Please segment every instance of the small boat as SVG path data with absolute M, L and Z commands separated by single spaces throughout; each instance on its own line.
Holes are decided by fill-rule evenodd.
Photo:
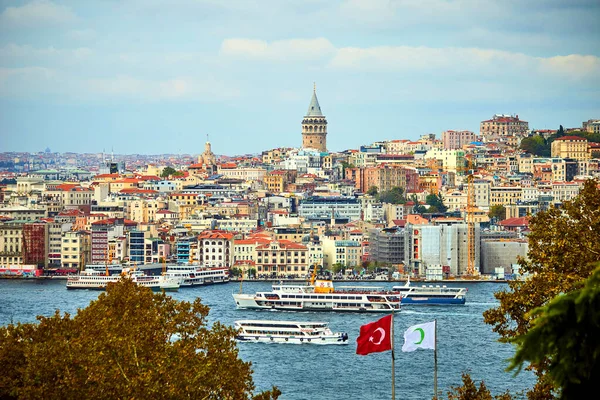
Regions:
M 328 327 L 328 323 L 324 322 L 306 322 L 273 320 L 236 320 L 234 327 L 238 330 L 237 341 L 272 343 L 309 344 L 348 344 L 348 333 L 334 332 Z
M 467 288 L 461 287 L 448 287 L 444 285 L 431 285 L 411 286 L 410 279 L 409 277 L 404 285 L 397 286 L 393 286 L 393 290 L 402 293 L 402 305 L 464 305 L 466 301 Z
M 401 295 L 398 291 L 386 290 L 382 287 L 374 286 L 341 286 L 335 289 L 331 280 L 315 280 L 315 268 L 308 284 L 294 284 L 274 283 L 270 292 L 259 292 L 252 294 L 234 293 L 233 297 L 237 307 L 241 309 L 262 309 L 296 311 L 326 311 L 349 312 L 392 312 L 400 310 Z
M 175 278 L 182 280 L 181 287 L 191 287 L 211 284 L 226 283 L 230 281 L 229 273 L 229 269 L 225 267 L 206 267 L 199 265 L 187 264 L 170 265 L 166 266 L 166 275 Z
M 123 268 L 122 272 L 118 274 L 109 274 L 93 269 L 86 269 L 78 274 L 67 276 L 66 289 L 78 289 L 105 290 L 108 284 L 117 282 L 124 276 L 131 278 L 133 282 L 141 286 L 147 287 L 155 291 L 176 291 L 179 289 L 181 280 L 163 275 L 152 276 L 146 275 L 139 269 Z

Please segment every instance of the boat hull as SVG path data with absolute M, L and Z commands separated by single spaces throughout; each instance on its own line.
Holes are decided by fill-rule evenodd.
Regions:
M 439 298 L 417 297 L 402 297 L 402 305 L 464 305 L 467 300 L 464 298 Z
M 312 311 L 335 312 L 352 312 L 371 313 L 392 312 L 400 310 L 400 303 L 378 303 L 368 304 L 367 306 L 351 305 L 341 302 L 337 303 L 333 302 L 317 301 L 296 301 L 286 304 L 282 302 L 259 299 L 256 296 L 247 294 L 233 294 L 234 300 L 238 309 L 256 309 L 271 310 L 294 311 Z
M 349 344 L 348 340 L 341 335 L 326 337 L 302 338 L 304 337 L 283 337 L 259 335 L 239 335 L 235 338 L 241 342 L 266 343 L 291 344 L 303 344 L 326 345 L 345 345 Z

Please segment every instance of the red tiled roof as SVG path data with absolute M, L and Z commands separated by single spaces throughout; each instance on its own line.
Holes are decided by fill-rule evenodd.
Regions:
M 528 227 L 530 217 L 518 217 L 516 218 L 510 218 L 499 222 L 499 225 L 507 227 Z

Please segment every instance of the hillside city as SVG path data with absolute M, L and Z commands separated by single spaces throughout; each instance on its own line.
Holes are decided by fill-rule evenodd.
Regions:
M 298 148 L 271 148 L 259 154 L 232 156 L 214 154 L 226 153 L 228 149 L 213 149 L 208 141 L 200 155 L 138 155 L 54 153 L 49 149 L 35 154 L 10 152 L 0 153 L 0 273 L 13 274 L 28 268 L 61 274 L 82 270 L 86 265 L 115 264 L 143 265 L 182 263 L 199 263 L 209 267 L 229 267 L 234 275 L 276 278 L 305 278 L 314 265 L 339 276 L 358 278 L 384 271 L 429 280 L 469 278 L 490 279 L 514 279 L 519 277 L 517 258 L 526 257 L 529 216 L 576 197 L 585 180 L 600 176 L 600 120 L 587 120 L 579 127 L 535 130 L 517 115 L 496 114 L 480 122 L 480 132 L 446 130 L 439 136 L 426 134 L 415 140 L 377 141 L 337 153 L 327 150 L 328 123 L 314 91 L 300 127 Z

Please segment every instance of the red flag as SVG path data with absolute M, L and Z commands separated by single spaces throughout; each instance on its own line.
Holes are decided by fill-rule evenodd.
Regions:
M 374 322 L 363 325 L 360 328 L 360 333 L 357 339 L 357 347 L 356 354 L 365 355 L 376 352 L 382 352 L 392 349 L 391 330 L 392 315 L 390 314 Z

